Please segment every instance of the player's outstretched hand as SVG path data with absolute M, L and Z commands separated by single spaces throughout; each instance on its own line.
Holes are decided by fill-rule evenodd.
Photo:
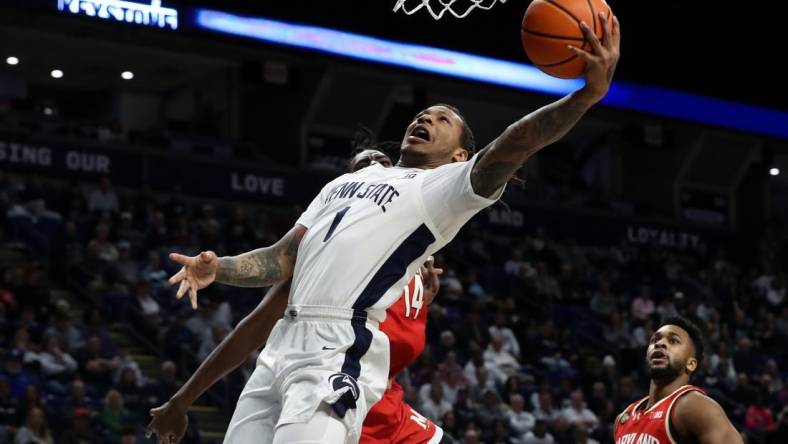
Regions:
M 608 18 L 604 12 L 600 12 L 599 16 L 603 26 L 603 37 L 601 42 L 585 22 L 581 22 L 581 28 L 586 39 L 591 45 L 593 49 L 592 53 L 570 45 L 568 48 L 586 61 L 585 77 L 586 81 L 586 89 L 592 92 L 597 99 L 601 100 L 607 92 L 611 84 L 620 54 L 620 29 L 618 19 L 614 16 Z
M 434 259 L 431 255 L 421 268 L 424 285 L 424 297 L 428 303 L 431 303 L 434 298 L 437 294 L 440 288 L 440 283 L 439 276 L 445 271 L 441 268 L 434 268 Z
M 188 426 L 188 418 L 185 410 L 179 407 L 170 400 L 164 404 L 156 408 L 150 410 L 151 421 L 147 427 L 146 432 L 146 437 L 150 438 L 152 434 L 156 434 L 158 444 L 165 444 L 178 443 L 183 438 Z
M 169 284 L 174 285 L 180 283 L 176 296 L 179 299 L 188 292 L 192 307 L 197 309 L 197 291 L 206 287 L 212 283 L 215 279 L 219 261 L 215 253 L 211 251 L 205 251 L 196 256 L 190 257 L 175 253 L 170 253 L 169 258 L 175 262 L 180 264 L 184 267 L 169 279 Z

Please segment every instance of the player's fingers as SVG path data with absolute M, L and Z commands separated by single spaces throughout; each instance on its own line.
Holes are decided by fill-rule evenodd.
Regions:
M 210 263 L 212 260 L 216 258 L 216 254 L 212 251 L 203 251 L 205 252 L 201 252 L 199 256 L 203 263 Z
M 443 274 L 444 273 L 444 269 L 440 268 L 434 268 L 433 271 L 436 276 L 439 276 Z
M 612 22 L 611 30 L 613 47 L 618 48 L 620 44 L 620 36 L 621 38 L 620 29 L 620 24 L 618 20 L 617 16 L 613 15 Z
M 193 309 L 197 310 L 197 291 L 196 287 L 190 285 L 189 292 L 189 296 L 191 304 Z
M 591 45 L 593 49 L 594 53 L 598 55 L 602 53 L 603 47 L 599 40 L 594 33 L 587 24 L 583 21 L 580 26 L 583 33 L 586 39 Z
M 582 58 L 587 62 L 591 62 L 594 61 L 594 57 L 595 56 L 590 53 L 579 48 L 575 47 L 571 45 L 568 45 L 568 49 L 573 52 L 577 55 Z
M 183 280 L 186 274 L 186 268 L 184 265 L 176 274 L 169 278 L 168 282 L 172 285 L 173 285 Z
M 188 280 L 182 280 L 180 284 L 180 285 L 176 294 L 176 299 L 181 299 L 186 292 L 187 292 L 189 288 L 189 284 Z
M 603 30 L 603 37 L 602 44 L 608 49 L 612 49 L 612 33 L 611 28 L 612 24 L 610 19 L 605 12 L 600 12 L 599 15 Z
M 190 265 L 191 258 L 187 256 L 176 253 L 170 253 L 169 258 L 171 260 L 175 262 L 185 266 Z

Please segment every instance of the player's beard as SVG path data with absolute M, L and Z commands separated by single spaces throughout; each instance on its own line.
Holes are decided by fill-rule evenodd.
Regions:
M 671 381 L 679 376 L 681 373 L 682 366 L 678 365 L 678 363 L 674 363 L 672 360 L 668 359 L 667 365 L 663 366 L 653 366 L 649 363 L 647 363 L 648 367 L 649 375 L 652 380 L 665 381 Z

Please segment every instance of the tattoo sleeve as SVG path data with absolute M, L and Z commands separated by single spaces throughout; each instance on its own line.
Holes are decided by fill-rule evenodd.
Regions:
M 219 262 L 215 281 L 223 284 L 240 287 L 265 287 L 292 276 L 298 248 L 302 238 L 306 231 L 305 227 L 298 225 L 286 234 L 282 239 L 272 246 L 258 249 L 239 255 L 219 258 Z
M 579 90 L 553 103 L 534 111 L 508 127 L 504 132 L 481 152 L 471 175 L 471 183 L 476 194 L 487 197 L 491 195 L 508 181 L 511 177 L 524 163 L 531 156 L 546 146 L 562 138 L 579 120 L 594 102 L 583 91 Z

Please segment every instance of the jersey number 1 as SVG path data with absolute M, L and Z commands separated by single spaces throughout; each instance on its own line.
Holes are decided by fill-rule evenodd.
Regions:
M 333 221 L 324 239 L 324 242 L 327 242 L 343 218 L 350 208 L 350 205 L 337 212 Z

